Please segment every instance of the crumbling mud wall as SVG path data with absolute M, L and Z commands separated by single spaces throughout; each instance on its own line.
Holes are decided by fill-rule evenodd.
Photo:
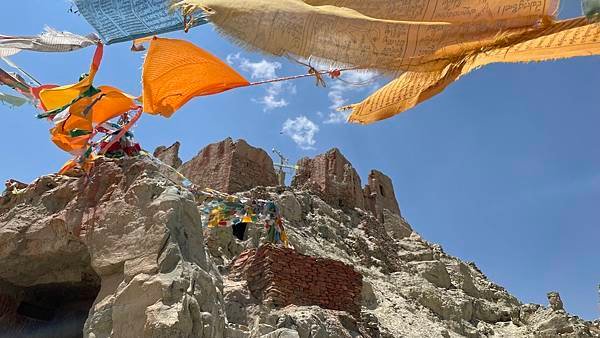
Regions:
M 359 319 L 360 313 L 360 298 L 362 287 L 362 276 L 350 266 L 335 260 L 324 258 L 320 258 L 299 254 L 294 250 L 266 244 L 256 249 L 251 249 L 241 253 L 232 264 L 231 274 L 246 280 L 250 291 L 256 298 L 275 307 L 280 308 L 290 305 L 298 305 L 303 306 L 316 305 L 322 308 L 347 312 Z
M 182 165 L 180 171 L 199 188 L 210 188 L 229 193 L 246 191 L 258 186 L 277 186 L 277 180 L 272 160 L 264 150 L 250 146 L 246 141 L 242 140 L 233 141 L 230 137 L 222 141 L 211 144 L 202 149 L 197 156 Z

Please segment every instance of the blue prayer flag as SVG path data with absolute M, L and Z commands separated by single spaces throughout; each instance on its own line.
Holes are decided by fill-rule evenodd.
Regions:
M 184 29 L 184 18 L 180 12 L 169 13 L 169 0 L 74 0 L 79 11 L 96 30 L 106 44 L 130 41 L 135 39 Z M 204 13 L 200 11 L 193 15 L 193 25 L 207 24 Z

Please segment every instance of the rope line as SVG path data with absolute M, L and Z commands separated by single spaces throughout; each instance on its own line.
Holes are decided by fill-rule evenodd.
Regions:
M 330 75 L 333 79 L 338 78 L 341 74 L 341 72 L 361 69 L 356 67 L 351 67 L 347 68 L 337 69 L 325 71 L 317 71 L 305 74 L 277 78 L 253 82 L 249 83 L 248 86 L 255 86 L 273 83 L 286 81 L 300 79 L 310 77 L 318 77 L 322 75 Z

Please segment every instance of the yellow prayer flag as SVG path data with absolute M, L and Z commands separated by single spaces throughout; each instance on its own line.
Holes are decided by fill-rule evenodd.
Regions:
M 391 117 L 407 110 L 441 92 L 449 85 L 463 75 L 473 70 L 488 64 L 543 61 L 581 56 L 600 55 L 600 23 L 588 22 L 584 17 L 557 22 L 548 27 L 541 28 L 523 35 L 518 35 L 518 39 L 511 41 L 507 46 L 483 51 L 459 59 L 440 70 L 425 72 L 407 72 L 380 89 L 362 102 L 349 107 L 353 110 L 348 122 L 367 124 Z

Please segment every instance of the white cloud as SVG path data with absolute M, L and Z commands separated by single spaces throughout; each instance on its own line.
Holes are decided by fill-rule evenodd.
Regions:
M 251 62 L 247 59 L 241 59 L 240 65 L 241 69 L 247 72 L 251 73 L 251 77 L 254 79 L 261 80 L 272 78 L 275 78 L 277 75 L 277 70 L 282 68 L 281 63 L 277 62 L 270 62 L 264 59 L 258 62 Z
M 351 111 L 337 111 L 338 108 L 348 105 L 350 102 L 346 96 L 353 92 L 363 92 L 367 90 L 374 91 L 377 87 L 375 79 L 379 74 L 372 72 L 365 72 L 349 71 L 343 73 L 341 79 L 343 80 L 334 80 L 333 84 L 330 88 L 328 95 L 331 104 L 329 108 L 331 109 L 324 123 L 328 124 L 337 123 L 342 123 L 346 121 Z
M 237 66 L 243 71 L 250 74 L 251 79 L 259 81 L 264 80 L 273 79 L 278 77 L 278 70 L 282 69 L 282 64 L 278 62 L 271 62 L 264 59 L 257 62 L 253 62 L 246 58 L 242 57 L 240 53 L 228 55 L 226 59 L 230 65 Z M 276 83 L 266 84 L 266 94 L 259 98 L 254 98 L 252 101 L 263 105 L 263 110 L 266 111 L 284 107 L 289 104 L 287 100 L 281 96 L 288 93 L 291 94 L 296 94 L 296 89 L 294 85 L 280 82 Z
M 290 137 L 300 148 L 305 150 L 314 149 L 314 145 L 316 144 L 315 136 L 319 130 L 319 126 L 305 116 L 300 116 L 294 119 L 288 119 L 283 123 L 282 133 Z

